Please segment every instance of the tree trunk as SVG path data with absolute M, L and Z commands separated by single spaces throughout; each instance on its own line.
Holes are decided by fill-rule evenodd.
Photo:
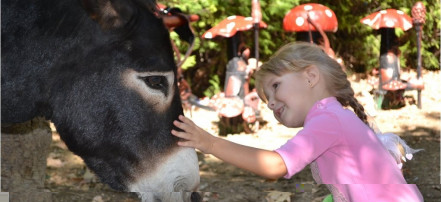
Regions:
M 44 190 L 44 183 L 46 174 L 46 159 L 49 152 L 51 140 L 52 140 L 51 131 L 48 122 L 42 118 L 36 118 L 28 122 L 17 124 L 2 124 L 1 129 L 1 192 L 9 192 L 9 198 L 11 202 L 20 202 L 37 201 L 42 202 L 51 201 L 51 196 L 50 192 Z

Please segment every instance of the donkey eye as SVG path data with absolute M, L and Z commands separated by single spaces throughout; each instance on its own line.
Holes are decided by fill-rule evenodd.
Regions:
M 167 79 L 163 76 L 147 76 L 145 77 L 141 77 L 141 78 L 150 88 L 157 89 L 162 89 L 166 88 L 168 83 L 167 84 Z
M 151 77 L 147 77 L 147 81 L 152 85 L 161 85 L 161 81 L 163 80 L 163 77 L 159 76 L 149 76 Z

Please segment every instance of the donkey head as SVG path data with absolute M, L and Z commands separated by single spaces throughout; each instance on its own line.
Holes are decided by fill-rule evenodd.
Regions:
M 51 118 L 69 149 L 83 158 L 89 167 L 96 172 L 101 179 L 117 190 L 127 190 L 126 184 L 135 180 L 138 176 L 155 169 L 157 163 L 167 156 L 175 146 L 176 139 L 169 133 L 173 126 L 172 122 L 182 111 L 175 75 L 176 69 L 168 31 L 162 22 L 152 11 L 153 7 L 144 5 L 137 1 L 117 0 L 113 1 L 97 0 L 83 0 L 82 5 L 89 15 L 99 26 L 101 31 L 88 38 L 95 40 L 90 48 L 83 48 L 86 52 L 73 51 L 57 62 L 59 63 L 49 73 L 49 78 L 54 78 L 48 88 L 52 113 Z

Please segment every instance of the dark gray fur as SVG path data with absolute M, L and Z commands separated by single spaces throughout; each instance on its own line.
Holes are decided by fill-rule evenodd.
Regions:
M 183 112 L 176 84 L 175 87 L 172 104 L 166 112 L 159 114 L 136 93 L 126 88 L 121 84 L 120 77 L 121 72 L 130 67 L 139 72 L 154 71 L 176 71 L 168 30 L 152 12 L 155 8 L 155 1 L 129 0 L 3 0 L 1 4 L 1 46 L 2 50 L 1 63 L 1 123 L 17 123 L 26 121 L 41 115 L 54 123 L 61 137 L 71 151 L 82 157 L 86 163 L 99 177 L 102 181 L 117 190 L 126 191 L 128 183 L 132 182 L 141 171 L 146 172 L 155 167 L 155 162 L 166 155 L 169 150 L 176 146 L 176 139 L 170 134 L 172 123 Z M 106 5 L 110 5 L 119 15 L 113 16 L 104 9 Z

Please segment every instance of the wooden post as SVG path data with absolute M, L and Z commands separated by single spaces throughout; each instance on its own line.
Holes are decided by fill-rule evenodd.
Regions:
M 46 173 L 46 163 L 52 139 L 51 132 L 48 122 L 42 118 L 36 118 L 28 122 L 17 124 L 2 124 L 1 131 L 1 192 L 9 192 L 10 201 L 42 201 L 46 202 L 51 201 L 51 193 L 44 190 L 44 184 Z
M 422 69 L 421 50 L 421 42 L 422 28 L 425 22 L 426 14 L 426 10 L 424 4 L 420 1 L 419 0 L 412 8 L 412 14 L 413 24 L 416 30 L 417 42 L 417 80 L 421 79 L 422 73 Z M 417 105 L 420 110 L 422 108 L 421 93 L 421 89 L 418 89 L 418 101 Z

